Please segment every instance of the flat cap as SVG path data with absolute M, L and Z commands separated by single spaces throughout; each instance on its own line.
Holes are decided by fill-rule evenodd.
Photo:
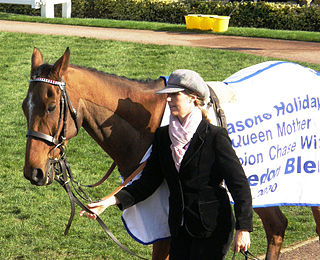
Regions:
M 210 93 L 208 87 L 206 83 L 198 73 L 194 71 L 185 69 L 179 69 L 174 71 L 173 71 L 169 77 L 167 84 L 167 86 L 163 89 L 157 92 L 157 94 L 163 94 L 174 93 L 186 90 L 190 90 L 190 91 L 195 93 L 199 98 L 201 100 L 206 104 L 209 102 L 210 98 Z

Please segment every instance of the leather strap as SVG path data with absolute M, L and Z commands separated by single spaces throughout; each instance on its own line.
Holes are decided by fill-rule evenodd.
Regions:
M 30 136 L 47 141 L 48 142 L 57 146 L 59 143 L 59 141 L 55 138 L 52 136 L 50 136 L 46 134 L 39 132 L 34 131 L 30 129 L 28 129 L 26 136 Z
M 260 259 L 255 256 L 250 252 L 248 251 L 250 250 L 244 251 L 240 250 L 240 252 L 244 257 L 245 260 L 258 260 Z M 233 253 L 232 260 L 235 260 L 236 254 L 235 250 Z
M 210 93 L 211 100 L 214 106 L 216 113 L 217 114 L 220 125 L 221 126 L 227 130 L 227 123 L 225 114 L 222 108 L 221 108 L 219 100 L 216 94 L 212 88 L 208 85 L 208 86 Z
M 139 165 L 139 167 L 126 179 L 125 180 L 118 188 L 106 196 L 101 199 L 102 200 L 104 200 L 116 194 L 121 190 L 131 181 L 132 181 L 132 179 L 142 171 L 145 166 L 147 162 L 148 161 L 146 161 Z
M 89 213 L 94 214 L 91 210 L 84 205 L 73 193 L 69 184 L 68 176 L 67 172 L 71 177 L 71 170 L 68 164 L 64 158 L 58 161 L 60 169 L 61 169 L 62 177 L 56 179 L 66 191 L 70 200 L 71 210 L 70 216 L 64 234 L 67 235 L 72 223 L 75 213 L 75 203 L 79 206 L 84 210 Z M 98 215 L 96 219 L 100 225 L 107 235 L 122 249 L 126 252 L 132 255 L 141 259 L 148 260 L 136 254 L 124 246 L 119 241 L 108 228 Z M 146 162 L 145 162 L 139 166 L 116 190 L 107 196 L 102 199 L 104 199 L 117 193 L 137 175 L 145 166 Z
M 80 186 L 89 187 L 87 188 L 92 188 L 97 186 L 101 184 L 108 178 L 115 168 L 116 167 L 116 163 L 114 161 L 111 166 L 108 170 L 106 174 L 97 182 L 93 184 L 89 185 L 83 185 L 83 184 Z

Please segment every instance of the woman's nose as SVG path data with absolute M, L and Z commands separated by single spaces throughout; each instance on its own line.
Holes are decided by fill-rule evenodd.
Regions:
M 167 100 L 168 102 L 172 101 L 172 100 L 171 96 L 167 96 Z

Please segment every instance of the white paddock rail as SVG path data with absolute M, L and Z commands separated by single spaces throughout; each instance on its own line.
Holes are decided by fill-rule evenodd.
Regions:
M 69 18 L 71 17 L 71 0 L 0 0 L 0 5 L 1 3 L 8 4 L 14 4 L 31 5 L 31 7 L 37 9 L 41 8 L 41 17 L 52 18 L 54 18 L 54 5 L 57 4 L 62 4 L 62 17 Z

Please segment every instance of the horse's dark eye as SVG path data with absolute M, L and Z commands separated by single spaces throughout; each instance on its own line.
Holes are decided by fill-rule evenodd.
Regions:
M 54 104 L 49 104 L 48 108 L 48 112 L 52 112 L 56 109 L 56 105 Z

